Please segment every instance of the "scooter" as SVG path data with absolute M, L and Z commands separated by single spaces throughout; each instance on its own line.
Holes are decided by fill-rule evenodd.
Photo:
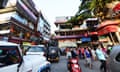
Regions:
M 79 65 L 78 60 L 77 58 L 70 58 L 68 61 L 68 68 L 69 72 L 82 72 L 82 71 Z

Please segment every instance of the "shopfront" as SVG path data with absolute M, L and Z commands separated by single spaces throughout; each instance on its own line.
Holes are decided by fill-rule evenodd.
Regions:
M 106 37 L 103 39 L 106 40 L 107 39 L 110 44 L 115 45 L 120 43 L 120 38 L 119 40 L 120 34 L 119 35 L 120 31 L 119 23 L 120 25 L 120 20 L 108 20 L 110 21 L 105 21 L 100 24 L 100 26 L 98 26 L 97 30 L 99 38 L 99 40 L 101 40 L 101 36 L 102 36 Z

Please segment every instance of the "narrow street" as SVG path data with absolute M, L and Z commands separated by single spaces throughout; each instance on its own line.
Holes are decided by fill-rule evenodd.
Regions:
M 60 60 L 57 64 L 57 62 L 52 63 L 51 70 L 51 72 L 67 72 L 67 68 L 66 64 L 67 62 L 65 56 L 61 56 L 60 59 Z M 83 72 L 100 72 L 99 68 L 100 64 L 98 61 L 97 61 L 93 63 L 93 68 L 91 69 L 85 67 L 84 64 L 84 60 L 80 60 L 79 63 L 81 67 L 82 71 Z
M 93 63 L 93 68 L 92 69 L 85 67 L 84 62 L 84 60 L 80 60 L 79 64 L 80 64 L 82 71 L 83 72 L 100 72 L 99 68 L 100 64 L 100 62 L 96 61 Z
M 50 68 L 51 68 L 51 72 L 69 72 L 68 69 L 73 72 L 79 71 L 86 72 L 120 72 L 120 17 L 120 0 L 0 0 L 0 72 L 50 72 Z M 86 58 L 86 60 L 85 59 L 79 59 L 79 62 L 77 58 L 75 59 L 77 60 L 71 59 L 71 57 L 73 58 L 77 56 L 80 56 L 80 58 Z M 57 60 L 59 59 L 59 55 L 61 55 L 60 58 L 59 62 L 48 62 L 51 60 Z M 93 68 L 86 67 L 89 63 L 90 65 L 92 61 L 92 67 Z M 93 59 L 97 57 L 97 61 L 93 61 L 89 58 Z M 70 57 L 69 61 L 66 59 Z M 62 55 L 66 55 L 67 56 L 62 56 Z M 85 60 L 86 62 L 86 66 L 85 64 Z
M 67 62 L 65 56 L 61 56 L 59 62 L 58 63 L 56 62 L 52 63 L 51 70 L 51 72 L 67 72 L 67 65 L 66 67 Z

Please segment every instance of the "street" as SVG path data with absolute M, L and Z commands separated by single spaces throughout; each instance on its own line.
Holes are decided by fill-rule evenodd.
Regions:
M 120 0 L 0 0 L 0 72 L 50 72 L 50 68 L 52 72 L 69 72 L 68 69 L 73 72 L 80 71 L 80 67 L 82 71 L 83 72 L 120 72 L 120 17 Z M 76 60 L 68 58 L 73 58 L 77 56 L 80 56 L 80 58 L 86 58 L 84 59 L 80 59 L 76 58 Z M 59 62 L 48 62 L 51 60 L 59 60 Z M 97 57 L 97 61 L 93 61 L 89 58 L 96 59 Z M 59 59 L 59 55 L 61 55 L 60 60 Z M 90 65 L 90 68 L 87 66 L 86 65 Z M 62 56 L 62 55 L 66 55 L 67 56 Z
M 61 60 L 57 63 L 58 62 L 53 62 L 51 68 L 51 72 L 67 72 L 67 64 L 66 66 L 67 62 L 65 56 L 61 56 L 60 59 Z
M 52 63 L 51 70 L 51 72 L 67 72 L 67 68 L 66 64 L 67 62 L 65 56 L 61 56 L 60 59 L 60 60 L 57 64 L 57 62 Z M 85 67 L 84 64 L 84 60 L 80 60 L 79 63 L 81 67 L 82 71 L 83 72 L 100 72 L 99 68 L 100 64 L 98 61 L 97 61 L 93 63 L 93 68 L 91 69 Z

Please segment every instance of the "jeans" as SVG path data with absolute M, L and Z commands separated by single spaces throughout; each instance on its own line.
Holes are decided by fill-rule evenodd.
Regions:
M 104 72 L 106 72 L 106 61 L 104 60 L 100 60 L 101 63 L 100 70 L 104 69 Z

